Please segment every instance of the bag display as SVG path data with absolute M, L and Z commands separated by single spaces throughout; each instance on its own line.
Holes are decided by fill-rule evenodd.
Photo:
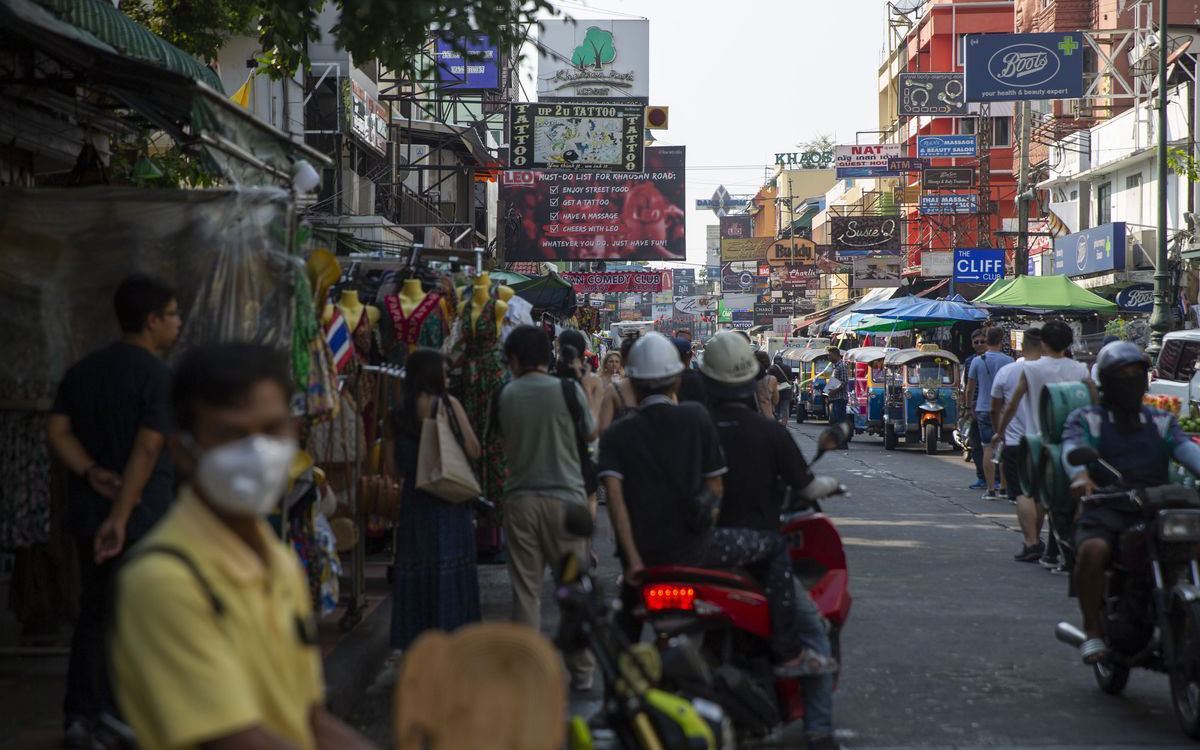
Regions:
M 417 489 L 449 502 L 459 503 L 474 499 L 481 494 L 481 487 L 471 468 L 463 447 L 463 438 L 447 399 L 443 398 L 440 403 L 435 401 L 430 417 L 423 421 L 419 449 L 416 483 Z
M 398 520 L 402 500 L 403 486 L 403 478 L 398 482 L 391 477 L 381 474 L 369 474 L 361 476 L 359 481 L 358 504 L 359 509 L 368 514 L 378 516 L 388 520 Z

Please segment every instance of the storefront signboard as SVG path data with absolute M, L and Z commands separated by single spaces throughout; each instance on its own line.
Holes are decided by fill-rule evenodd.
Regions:
M 902 116 L 967 116 L 968 112 L 964 96 L 963 75 L 959 73 L 937 72 L 915 72 L 899 74 L 899 91 L 898 114 Z
M 895 176 L 898 173 L 888 170 L 888 159 L 901 156 L 900 144 L 857 144 L 853 145 L 836 145 L 834 163 L 837 178 L 859 178 L 889 176 Z
M 953 252 L 944 252 L 926 251 L 921 253 L 920 275 L 925 278 L 946 278 L 951 276 L 953 267 Z
M 509 168 L 519 170 L 598 170 L 640 173 L 644 171 L 645 106 L 583 103 L 510 103 L 508 121 L 509 147 L 508 152 Z
M 740 239 L 721 239 L 721 258 L 723 262 L 734 262 L 767 260 L 769 249 L 775 242 L 774 237 L 751 237 Z
M 810 240 L 798 237 L 776 241 L 769 246 L 767 259 L 771 265 L 797 264 L 813 264 L 815 260 L 816 245 Z
M 1138 283 L 1127 287 L 1119 291 L 1114 300 L 1122 311 L 1148 313 L 1152 311 L 1154 300 L 1154 284 Z
M 968 188 L 974 185 L 975 167 L 931 167 L 922 171 L 922 188 L 927 189 L 945 189 Z
M 985 248 L 955 248 L 954 253 L 954 282 L 971 283 L 990 283 L 1005 277 L 1005 249 Z
M 920 196 L 919 209 L 922 214 L 973 214 L 978 212 L 978 195 L 974 193 L 949 193 L 935 194 L 925 193 Z
M 1126 222 L 1113 222 L 1075 233 L 1054 240 L 1053 267 L 1047 274 L 1065 275 L 1071 277 L 1124 269 L 1126 261 Z
M 435 55 L 437 62 L 437 76 L 440 86 L 458 90 L 483 91 L 495 90 L 500 87 L 498 59 L 498 48 L 484 37 L 476 40 L 460 40 L 456 43 L 439 38 L 436 43 Z
M 861 255 L 877 253 L 898 253 L 900 249 L 900 238 L 901 224 L 897 217 L 857 216 L 835 216 L 830 218 L 830 235 L 832 248 L 841 256 Z
M 999 102 L 1025 100 L 1046 100 L 1082 98 L 1084 91 L 1084 43 L 1082 31 L 1020 34 L 970 34 L 966 36 L 965 77 L 966 100 L 970 102 Z
M 888 159 L 887 165 L 889 170 L 896 172 L 918 172 L 922 171 L 930 165 L 929 159 L 921 157 L 895 157 Z
M 855 258 L 853 262 L 854 271 L 851 286 L 857 288 L 897 287 L 901 282 L 901 264 L 899 258 L 895 256 L 870 256 Z
M 645 272 L 566 272 L 559 274 L 563 279 L 572 285 L 577 293 L 585 294 L 594 293 L 627 293 L 631 292 L 648 293 L 659 293 L 664 287 L 664 271 L 647 271 Z
M 918 156 L 928 158 L 939 158 L 972 157 L 976 156 L 976 146 L 977 140 L 975 135 L 931 135 L 925 136 L 917 135 L 917 148 Z
M 648 104 L 649 88 L 649 22 L 645 20 L 571 19 L 543 19 L 539 21 L 538 47 L 545 51 L 537 57 L 537 99 L 542 102 L 571 99 L 607 100 L 632 98 Z

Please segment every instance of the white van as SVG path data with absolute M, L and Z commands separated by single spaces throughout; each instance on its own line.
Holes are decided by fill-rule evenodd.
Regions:
M 1200 401 L 1200 378 L 1197 374 L 1197 361 L 1200 356 L 1200 328 L 1169 332 L 1164 336 L 1163 345 L 1154 368 L 1149 390 L 1149 394 L 1174 396 L 1181 399 L 1185 415 L 1190 401 Z

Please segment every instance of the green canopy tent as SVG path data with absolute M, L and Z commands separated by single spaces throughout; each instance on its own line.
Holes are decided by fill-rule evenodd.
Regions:
M 535 310 L 544 310 L 569 315 L 577 308 L 577 298 L 573 286 L 556 274 L 531 278 L 526 281 L 515 284 L 512 287 L 516 295 L 528 301 Z
M 512 271 L 500 270 L 491 270 L 489 273 L 490 280 L 512 287 L 525 282 L 529 281 L 532 277 Z
M 1105 313 L 1117 313 L 1118 305 L 1083 288 L 1065 276 L 1021 276 L 1011 280 L 997 280 L 972 302 L 978 306 L 998 308 L 1016 308 L 1034 310 L 1063 310 Z

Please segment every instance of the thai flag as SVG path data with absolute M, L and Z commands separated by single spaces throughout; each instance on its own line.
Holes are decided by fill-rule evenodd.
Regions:
M 326 339 L 332 353 L 336 371 L 341 372 L 350 360 L 353 354 L 353 347 L 348 326 L 340 311 L 335 307 L 332 318 L 326 329 Z

